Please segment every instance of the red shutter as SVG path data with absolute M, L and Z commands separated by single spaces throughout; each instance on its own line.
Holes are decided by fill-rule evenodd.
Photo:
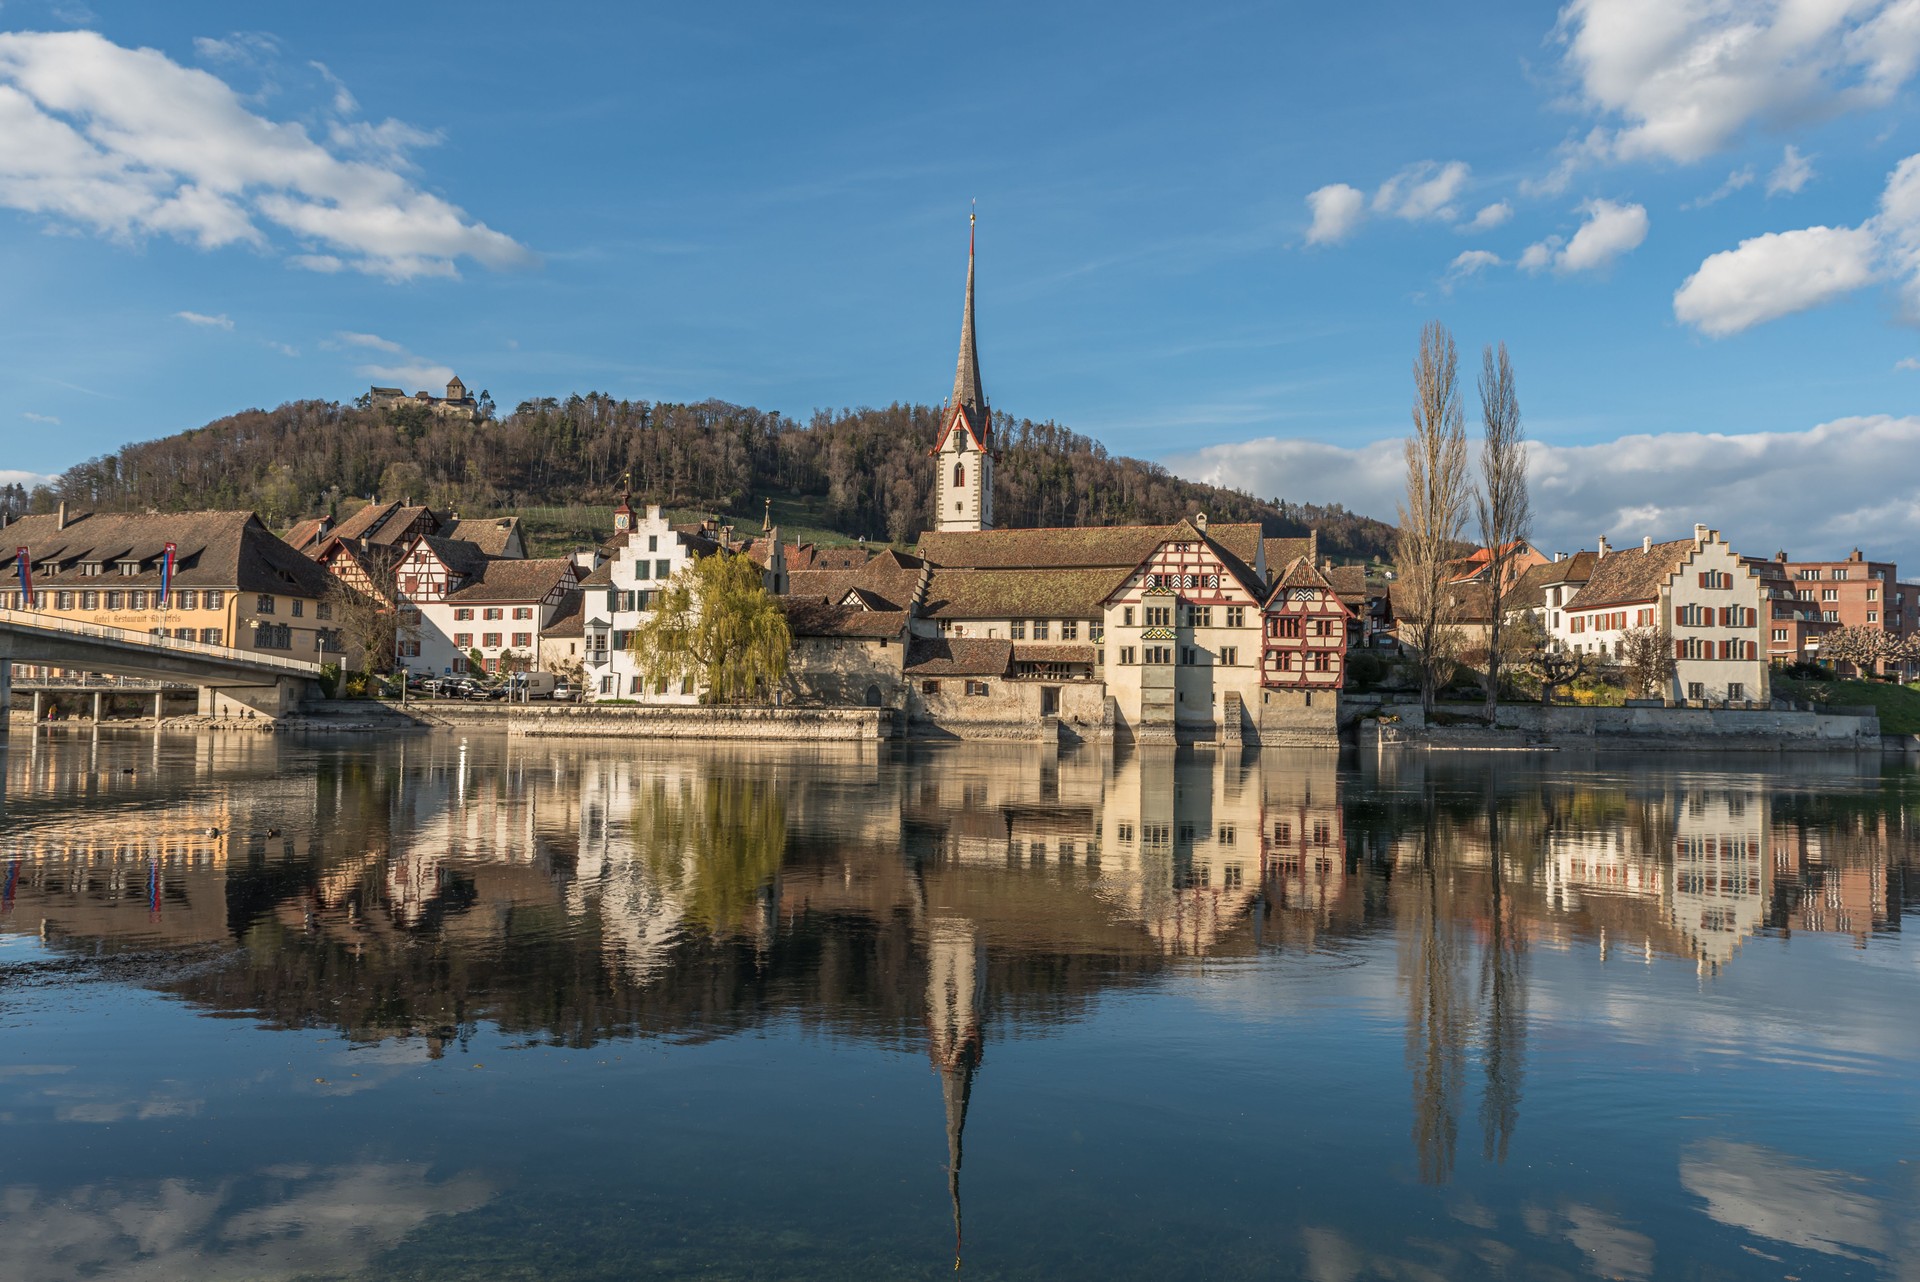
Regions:
M 1719 657 L 1724 660 L 1730 658 L 1730 641 L 1722 639 L 1719 643 Z
M 1683 659 L 1687 658 L 1686 649 L 1687 644 L 1685 640 L 1680 640 L 1675 642 L 1675 659 Z

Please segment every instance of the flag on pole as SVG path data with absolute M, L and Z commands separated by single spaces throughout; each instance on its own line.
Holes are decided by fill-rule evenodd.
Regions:
M 164 552 L 161 568 L 161 585 L 160 589 L 162 609 L 165 609 L 175 567 L 176 553 L 176 544 L 168 541 L 164 546 Z
M 33 594 L 30 552 L 28 547 L 16 547 L 16 564 L 22 592 L 21 603 L 24 609 L 33 609 Z

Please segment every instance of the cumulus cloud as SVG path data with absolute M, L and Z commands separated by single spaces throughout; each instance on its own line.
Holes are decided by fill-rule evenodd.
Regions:
M 1486 269 L 1502 265 L 1503 261 L 1496 253 L 1484 250 L 1469 250 L 1461 253 L 1453 259 L 1443 280 L 1443 287 L 1449 290 L 1456 284 L 1478 274 Z
M 1637 204 L 1622 204 L 1602 199 L 1593 199 L 1580 206 L 1584 221 L 1569 240 L 1554 235 L 1528 246 L 1519 259 L 1518 267 L 1529 272 L 1537 272 L 1550 266 L 1558 273 L 1565 274 L 1602 269 L 1643 243 L 1650 223 L 1644 207 Z
M 1468 181 L 1470 170 L 1466 163 L 1459 161 L 1446 162 L 1424 161 L 1407 167 L 1381 185 L 1373 197 L 1372 208 L 1376 212 L 1412 221 L 1430 219 L 1455 220 L 1459 214 L 1453 203 Z
M 1721 1140 L 1696 1141 L 1683 1152 L 1679 1170 L 1681 1185 L 1703 1202 L 1706 1214 L 1714 1220 L 1787 1245 L 1828 1255 L 1864 1261 L 1889 1256 L 1896 1241 L 1887 1224 L 1888 1212 L 1868 1191 L 1864 1181 L 1848 1172 L 1819 1168 L 1762 1146 Z
M 1459 230 L 1466 232 L 1481 232 L 1494 229 L 1506 223 L 1512 216 L 1514 210 L 1508 201 L 1503 200 L 1481 207 L 1472 220 L 1462 225 Z
M 338 122 L 323 146 L 301 123 L 272 121 L 250 109 L 229 85 L 207 71 L 181 66 L 156 50 L 122 47 L 91 31 L 0 34 L 0 204 L 42 217 L 50 224 L 130 240 L 154 234 L 175 237 L 209 250 L 233 246 L 278 253 L 291 241 L 294 264 L 311 268 L 358 271 L 394 280 L 453 275 L 462 257 L 497 269 L 527 264 L 533 257 L 523 246 L 405 178 L 398 153 L 433 136 L 396 123 Z M 234 46 L 232 39 L 201 44 L 201 57 L 215 60 L 258 51 Z
M 1768 0 L 1739 4 L 1716 0 L 1572 0 L 1562 12 L 1558 32 L 1566 50 L 1565 63 L 1587 105 L 1608 122 L 1580 156 L 1696 162 L 1731 145 L 1756 126 L 1782 127 L 1851 109 L 1880 106 L 1891 101 L 1920 65 L 1920 7 L 1911 0 L 1861 0 L 1821 4 Z
M 1319 188 L 1308 195 L 1306 200 L 1312 215 L 1312 222 L 1306 235 L 1307 244 L 1334 244 L 1344 240 L 1354 231 L 1363 217 L 1366 197 L 1360 190 L 1344 183 L 1336 183 Z
M 1797 194 L 1815 174 L 1809 158 L 1802 156 L 1794 146 L 1790 144 L 1785 147 L 1782 160 L 1769 176 L 1766 188 L 1767 195 Z
M 1535 442 L 1528 448 L 1539 544 L 1572 552 L 1604 532 L 1619 546 L 1642 537 L 1684 537 L 1698 520 L 1720 529 L 1743 551 L 1766 555 L 1781 547 L 1805 556 L 1843 555 L 1856 544 L 1903 563 L 1920 563 L 1920 503 L 1907 468 L 1860 468 L 1859 459 L 1920 458 L 1920 416 L 1880 416 L 1842 418 L 1801 431 L 1758 433 L 1675 432 L 1629 436 L 1610 443 L 1572 446 Z M 1211 446 L 1162 460 L 1179 475 L 1250 492 L 1335 502 L 1391 521 L 1404 489 L 1403 440 L 1396 436 L 1357 446 L 1274 438 Z
M 1736 249 L 1711 254 L 1675 293 L 1673 303 L 1675 318 L 1715 337 L 1722 337 L 1778 317 L 1815 307 L 1867 284 L 1875 278 L 1876 239 L 1867 229 L 1817 227 L 1767 234 L 1742 241 Z
M 291 345 L 273 340 L 267 340 L 265 344 L 268 348 L 290 358 L 297 358 L 300 354 L 299 350 Z
M 375 334 L 346 331 L 341 331 L 336 335 L 339 341 L 350 346 L 367 348 L 393 354 L 403 354 L 407 350 L 402 344 Z
M 337 343 L 322 344 L 365 349 L 396 359 L 371 361 L 356 366 L 356 372 L 381 386 L 396 386 L 406 391 L 431 390 L 444 386 L 454 375 L 452 367 L 417 356 L 400 343 L 375 334 L 343 331 L 336 335 Z
M 184 310 L 174 313 L 175 317 L 194 325 L 232 331 L 234 322 L 225 314 L 211 315 Z

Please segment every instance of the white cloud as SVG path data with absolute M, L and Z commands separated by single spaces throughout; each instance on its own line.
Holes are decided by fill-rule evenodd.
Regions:
M 1722 337 L 1781 316 L 1815 307 L 1873 281 L 1876 240 L 1869 230 L 1818 226 L 1794 231 L 1768 234 L 1742 241 L 1736 249 L 1710 255 L 1674 294 L 1675 318 L 1715 337 Z
M 288 344 L 276 341 L 269 340 L 264 343 L 268 348 L 290 358 L 297 358 L 300 354 L 298 349 Z
M 1494 229 L 1506 223 L 1512 216 L 1514 210 L 1508 201 L 1503 200 L 1481 207 L 1472 220 L 1462 225 L 1458 230 L 1465 232 L 1481 232 Z
M 291 239 L 297 251 L 289 261 L 316 270 L 350 269 L 397 280 L 426 275 L 452 275 L 463 256 L 497 269 L 529 263 L 533 256 L 522 245 L 404 178 L 395 154 L 432 136 L 402 125 L 341 121 L 330 151 L 297 122 L 277 122 L 252 112 L 226 83 L 206 71 L 183 67 L 156 50 L 124 48 L 91 31 L 0 34 L 0 204 L 41 216 L 54 226 L 82 228 L 120 240 L 167 234 L 208 249 L 240 245 L 272 253 L 280 239 Z M 202 56 L 224 53 L 228 42 L 211 42 Z M 351 104 L 336 94 L 336 110 Z
M 339 341 L 348 345 L 368 348 L 394 354 L 404 354 L 407 350 L 402 344 L 375 334 L 344 331 L 336 334 Z
M 1815 174 L 1809 158 L 1802 156 L 1794 146 L 1790 144 L 1785 147 L 1782 160 L 1769 176 L 1766 191 L 1769 196 L 1783 193 L 1790 194 L 1798 193 Z
M 1593 199 L 1579 206 L 1585 220 L 1569 240 L 1554 235 L 1528 246 L 1517 263 L 1522 270 L 1537 272 L 1550 266 L 1558 273 L 1565 274 L 1602 269 L 1643 243 L 1650 223 L 1644 207 L 1637 204 L 1623 204 L 1603 199 Z
M 1920 371 L 1920 357 L 1906 357 L 1896 362 L 1894 367 L 1895 371 Z
M 1867 1183 L 1848 1171 L 1822 1169 L 1760 1145 L 1708 1139 L 1690 1144 L 1681 1157 L 1679 1173 L 1682 1186 L 1703 1201 L 1706 1214 L 1715 1220 L 1793 1247 L 1861 1261 L 1890 1257 L 1896 1241 L 1887 1224 L 1889 1210 L 1869 1193 Z
M 1755 179 L 1754 170 L 1749 166 L 1730 173 L 1725 181 L 1711 193 L 1681 206 L 1682 209 L 1696 209 L 1710 206 L 1724 199 L 1728 196 L 1751 185 Z
M 1856 544 L 1881 557 L 1920 565 L 1920 497 L 1911 486 L 1911 469 L 1895 466 L 1861 469 L 1859 460 L 1920 458 L 1920 418 L 1878 415 L 1837 419 L 1802 431 L 1759 433 L 1671 432 L 1628 436 L 1609 443 L 1573 446 L 1534 442 L 1528 449 L 1539 544 L 1571 552 L 1605 533 L 1619 546 L 1642 537 L 1683 537 L 1697 520 L 1722 529 L 1740 550 L 1765 556 L 1782 547 L 1804 556 L 1843 555 Z M 1393 436 L 1355 447 L 1273 438 L 1213 446 L 1163 459 L 1176 474 L 1253 493 L 1336 502 L 1391 521 L 1404 489 L 1403 439 Z M 1782 493 L 1795 495 L 1794 503 L 1780 503 Z
M 1561 12 L 1559 33 L 1566 47 L 1566 63 L 1588 105 L 1610 123 L 1586 156 L 1605 155 L 1618 159 L 1657 158 L 1692 164 L 1732 144 L 1754 126 L 1782 127 L 1851 109 L 1878 107 L 1891 101 L 1920 64 L 1920 6 L 1913 0 L 1572 0 Z
M 1453 203 L 1468 181 L 1470 170 L 1465 162 L 1453 161 L 1443 164 L 1433 161 L 1422 161 L 1407 167 L 1381 185 L 1372 201 L 1373 211 L 1409 220 L 1440 219 L 1452 222 L 1459 214 Z
M 258 32 L 235 32 L 224 38 L 196 37 L 193 42 L 196 55 L 203 61 L 254 65 L 273 58 L 279 52 L 279 41 L 269 34 Z
M 234 322 L 225 314 L 211 315 L 184 310 L 174 313 L 175 317 L 194 325 L 232 331 Z
M 46 415 L 24 410 L 21 417 L 32 422 L 48 425 L 61 425 L 61 419 L 55 416 Z
M 401 387 L 404 391 L 435 390 L 445 385 L 455 374 L 451 367 L 414 354 L 402 344 L 375 334 L 343 331 L 336 335 L 338 343 L 322 344 L 329 347 L 340 344 L 382 353 L 399 359 L 364 363 L 355 367 L 357 373 L 372 380 L 376 385 Z
M 1469 250 L 1461 253 L 1453 259 L 1443 280 L 1443 287 L 1450 290 L 1452 286 L 1489 268 L 1503 265 L 1503 260 L 1494 252 L 1483 250 Z
M 1308 244 L 1336 244 L 1347 238 L 1357 226 L 1364 214 L 1365 194 L 1359 190 L 1342 182 L 1320 187 L 1308 195 L 1306 201 L 1314 217 L 1305 238 Z

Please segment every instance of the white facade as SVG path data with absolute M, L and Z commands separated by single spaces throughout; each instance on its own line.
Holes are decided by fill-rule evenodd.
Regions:
M 944 444 L 937 457 L 937 529 L 942 532 L 959 532 L 993 529 L 992 496 L 992 453 L 980 447 L 962 414 L 956 410 L 950 413 L 958 420 L 947 433 Z
M 425 676 L 494 675 L 511 666 L 537 667 L 542 630 L 554 618 L 568 591 L 578 585 L 577 571 L 568 561 L 481 557 L 470 545 L 419 536 L 400 561 L 397 576 L 401 628 L 396 661 L 405 670 Z M 471 654 L 480 651 L 479 671 L 474 670 Z

